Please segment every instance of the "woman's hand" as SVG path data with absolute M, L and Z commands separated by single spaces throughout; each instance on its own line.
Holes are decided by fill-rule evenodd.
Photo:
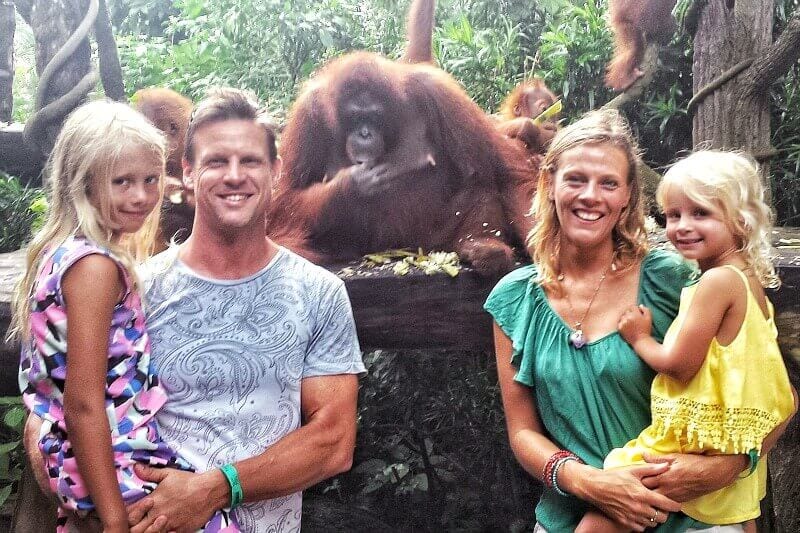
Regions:
M 749 466 L 749 459 L 747 455 L 724 455 L 670 454 L 658 456 L 645 453 L 644 458 L 651 466 L 661 463 L 668 463 L 670 468 L 661 472 L 644 476 L 642 482 L 646 487 L 679 502 L 685 502 L 710 493 L 730 485 Z
M 574 462 L 568 462 L 561 468 L 559 484 L 577 497 L 592 504 L 614 521 L 634 531 L 643 531 L 647 528 L 666 521 L 668 513 L 680 511 L 682 505 L 668 497 L 645 487 L 642 480 L 663 474 L 671 468 L 670 463 L 658 463 L 616 468 L 608 470 L 601 470 Z

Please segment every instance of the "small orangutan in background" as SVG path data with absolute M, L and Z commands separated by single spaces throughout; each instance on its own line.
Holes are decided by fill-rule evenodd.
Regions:
M 534 119 L 556 102 L 557 98 L 541 79 L 535 78 L 521 83 L 507 96 L 500 109 L 500 121 L 497 127 L 504 135 L 521 143 L 533 159 L 538 163 L 556 132 L 559 118 L 557 114 L 549 118 L 540 124 L 535 124 Z
M 632 85 L 643 73 L 639 68 L 644 54 L 646 43 L 651 41 L 666 43 L 676 31 L 676 25 L 672 12 L 677 0 L 609 0 L 610 23 L 615 39 L 615 53 L 607 68 L 606 85 L 613 89 L 623 91 Z
M 146 88 L 136 92 L 131 99 L 133 107 L 142 113 L 158 128 L 165 133 L 168 143 L 164 197 L 162 204 L 160 235 L 156 242 L 156 251 L 164 249 L 173 238 L 179 241 L 185 240 L 190 233 L 194 217 L 194 198 L 183 186 L 182 178 L 183 172 L 181 162 L 184 151 L 185 136 L 193 106 L 192 101 L 180 94 L 168 88 Z

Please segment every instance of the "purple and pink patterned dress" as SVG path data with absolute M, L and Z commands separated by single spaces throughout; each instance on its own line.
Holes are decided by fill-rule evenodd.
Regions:
M 161 440 L 158 433 L 154 415 L 167 399 L 155 375 L 150 372 L 150 344 L 139 294 L 134 290 L 132 280 L 121 262 L 108 250 L 80 237 L 70 237 L 57 247 L 46 252 L 41 262 L 31 295 L 30 339 L 22 348 L 19 378 L 20 387 L 26 407 L 43 419 L 39 447 L 44 457 L 51 488 L 58 497 L 62 507 L 83 514 L 95 508 L 88 491 L 80 476 L 64 419 L 63 396 L 68 354 L 66 308 L 61 288 L 63 276 L 78 260 L 91 254 L 101 254 L 115 261 L 123 278 L 124 294 L 114 309 L 109 333 L 108 366 L 106 382 L 106 412 L 111 432 L 113 455 L 120 489 L 126 504 L 133 503 L 155 489 L 155 484 L 141 479 L 134 473 L 133 464 L 138 463 L 192 470 L 191 466 Z M 231 532 L 240 531 L 229 512 L 223 510 L 213 516 L 203 530 Z M 59 531 L 63 531 L 68 515 L 59 508 Z

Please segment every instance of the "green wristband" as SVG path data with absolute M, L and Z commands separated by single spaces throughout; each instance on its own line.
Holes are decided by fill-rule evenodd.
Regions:
M 748 468 L 743 471 L 739 474 L 738 478 L 743 479 L 748 477 L 753 474 L 757 467 L 760 457 L 757 449 L 751 449 L 747 454 L 749 463 Z
M 230 509 L 233 509 L 239 505 L 240 505 L 243 499 L 243 492 L 237 471 L 233 464 L 226 464 L 219 468 L 229 484 L 231 491 Z
M 751 449 L 748 453 L 749 460 L 750 466 L 748 476 L 752 474 L 755 470 L 758 464 L 759 460 L 759 454 L 757 449 Z

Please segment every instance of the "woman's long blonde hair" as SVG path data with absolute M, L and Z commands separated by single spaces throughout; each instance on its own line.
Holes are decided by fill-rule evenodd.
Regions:
M 25 274 L 16 286 L 13 302 L 13 315 L 9 335 L 27 339 L 29 334 L 30 298 L 40 265 L 46 251 L 58 246 L 70 236 L 81 235 L 93 242 L 112 251 L 128 271 L 137 286 L 134 264 L 144 259 L 151 253 L 158 226 L 160 209 L 155 208 L 137 233 L 123 236 L 116 244 L 112 242 L 110 183 L 117 163 L 122 153 L 134 147 L 142 147 L 151 151 L 162 163 L 159 191 L 163 194 L 163 170 L 166 151 L 166 142 L 162 133 L 141 114 L 125 104 L 106 100 L 98 100 L 84 104 L 71 113 L 62 127 L 46 165 L 48 209 L 46 221 L 27 247 Z
M 710 150 L 700 150 L 675 163 L 665 174 L 657 190 L 656 199 L 662 209 L 670 190 L 677 190 L 699 205 L 709 209 L 721 212 L 727 226 L 739 244 L 738 251 L 744 255 L 747 266 L 753 269 L 763 287 L 777 288 L 781 285 L 770 257 L 772 252 L 771 237 L 773 214 L 764 201 L 764 190 L 758 164 L 753 158 L 742 152 Z
M 640 170 L 641 158 L 640 151 L 626 120 L 615 110 L 596 110 L 588 113 L 580 119 L 559 131 L 554 138 L 545 156 L 540 170 L 537 192 L 534 197 L 531 212 L 535 219 L 535 225 L 528 237 L 527 244 L 529 253 L 538 268 L 537 282 L 546 288 L 555 288 L 555 281 L 559 270 L 560 236 L 561 228 L 551 194 L 554 186 L 554 179 L 561 157 L 567 150 L 586 145 L 606 145 L 615 147 L 623 151 L 628 163 L 628 182 L 630 190 L 630 200 L 613 232 L 615 251 L 615 267 L 623 270 L 637 263 L 647 253 L 647 242 L 644 219 Z

